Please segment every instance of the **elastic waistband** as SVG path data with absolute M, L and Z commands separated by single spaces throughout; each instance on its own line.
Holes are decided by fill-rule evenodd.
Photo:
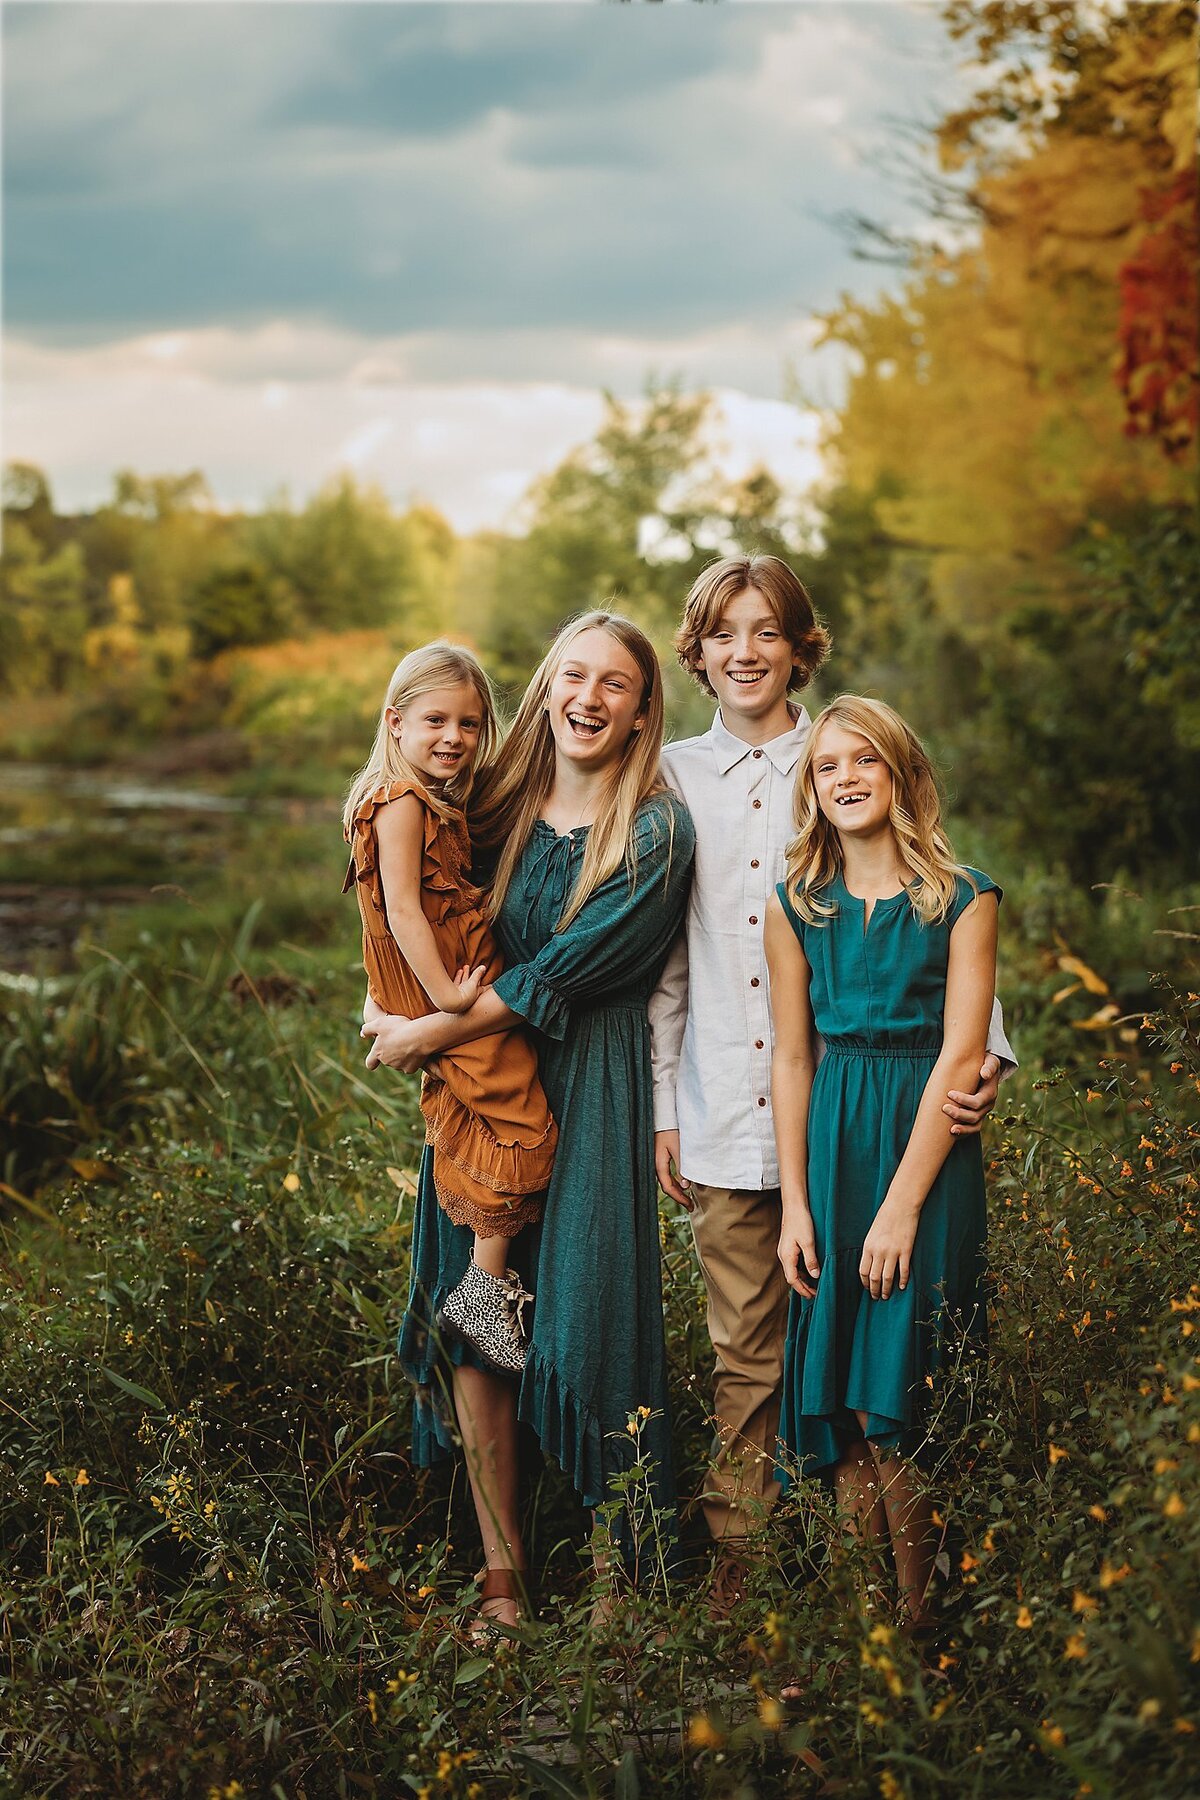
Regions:
M 860 1057 L 915 1060 L 919 1059 L 936 1058 L 942 1047 L 940 1040 L 922 1041 L 888 1045 L 843 1038 L 825 1042 L 826 1054 L 835 1057 Z

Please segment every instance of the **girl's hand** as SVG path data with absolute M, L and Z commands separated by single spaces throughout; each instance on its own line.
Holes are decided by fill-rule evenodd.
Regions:
M 455 995 L 452 1003 L 445 1006 L 442 1010 L 457 1015 L 467 1011 L 475 1002 L 484 986 L 486 975 L 486 967 L 482 965 L 472 969 L 465 966 L 457 971 L 454 978 Z
M 374 1020 L 364 1023 L 360 1035 L 373 1040 L 366 1058 L 366 1067 L 371 1070 L 382 1064 L 406 1073 L 416 1073 L 434 1052 L 434 1046 L 426 1040 L 426 1019 L 409 1020 L 398 1015 L 384 1014 Z
M 784 1209 L 778 1254 L 788 1285 L 804 1298 L 814 1298 L 820 1272 L 812 1216 L 807 1206 L 795 1205 Z
M 903 1292 L 909 1283 L 912 1250 L 920 1213 L 907 1208 L 891 1207 L 885 1202 L 878 1211 L 865 1240 L 859 1270 L 861 1282 L 874 1299 L 887 1299 L 895 1285 Z

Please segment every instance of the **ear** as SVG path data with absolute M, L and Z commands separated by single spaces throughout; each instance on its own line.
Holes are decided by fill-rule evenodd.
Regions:
M 402 734 L 402 714 L 397 708 L 389 706 L 385 710 L 385 721 L 390 735 L 399 742 Z

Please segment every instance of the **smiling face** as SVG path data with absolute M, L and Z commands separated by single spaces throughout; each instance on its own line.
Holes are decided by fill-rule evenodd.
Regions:
M 569 642 L 551 680 L 546 708 L 557 754 L 581 770 L 596 771 L 609 769 L 620 759 L 644 715 L 643 679 L 633 655 L 604 627 L 591 627 L 579 633 Z
M 695 666 L 702 669 L 718 700 L 726 727 L 737 736 L 751 734 L 755 741 L 766 741 L 789 730 L 792 722 L 787 700 L 788 686 L 799 663 L 798 654 L 785 636 L 770 603 L 759 590 L 747 586 L 724 606 L 710 632 L 701 637 Z
M 407 762 L 435 787 L 470 768 L 477 753 L 483 721 L 483 710 L 478 690 L 469 682 L 431 689 L 416 696 L 403 710 L 387 708 L 387 727 L 397 741 Z
M 829 719 L 820 727 L 811 765 L 813 782 L 820 810 L 840 834 L 864 838 L 888 827 L 894 779 L 886 761 L 866 737 Z

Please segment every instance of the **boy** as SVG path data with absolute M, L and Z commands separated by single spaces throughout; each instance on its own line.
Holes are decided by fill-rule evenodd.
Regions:
M 782 559 L 725 558 L 701 574 L 689 594 L 676 643 L 679 661 L 720 706 L 709 732 L 667 747 L 662 763 L 667 779 L 688 805 L 696 828 L 695 873 L 686 924 L 650 1004 L 655 1099 L 656 1165 L 660 1186 L 689 1211 L 708 1298 L 708 1326 L 716 1355 L 714 1406 L 718 1447 L 703 1502 L 708 1529 L 720 1548 L 713 1584 L 713 1611 L 726 1614 L 744 1591 L 747 1538 L 762 1525 L 779 1492 L 773 1475 L 789 1290 L 777 1257 L 781 1210 L 770 1096 L 772 1035 L 762 931 L 768 897 L 784 873 L 784 848 L 793 834 L 793 776 L 810 717 L 788 694 L 809 684 L 831 647 L 803 585 Z M 1000 1055 L 1012 1061 L 996 1012 L 977 1093 L 950 1093 L 945 1106 L 956 1133 L 978 1131 L 997 1094 Z

